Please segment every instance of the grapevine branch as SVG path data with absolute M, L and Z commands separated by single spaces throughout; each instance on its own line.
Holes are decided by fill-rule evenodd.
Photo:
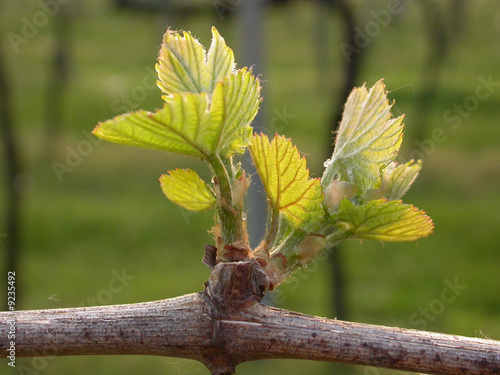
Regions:
M 339 362 L 437 374 L 500 374 L 500 342 L 498 341 L 331 320 L 265 306 L 259 302 L 270 285 L 261 267 L 255 262 L 217 263 L 202 292 L 160 301 L 123 305 L 46 310 L 7 312 L 0 313 L 1 357 L 8 356 L 9 344 L 7 337 L 9 322 L 15 318 L 16 336 L 15 353 L 18 357 L 85 355 L 124 355 L 128 354 L 170 356 L 197 360 L 205 364 L 213 375 L 232 374 L 239 363 L 260 359 L 304 359 Z

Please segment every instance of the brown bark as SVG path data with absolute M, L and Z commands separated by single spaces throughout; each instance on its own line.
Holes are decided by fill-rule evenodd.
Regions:
M 12 317 L 16 322 L 16 356 L 124 354 L 158 355 L 196 359 L 205 364 L 214 375 L 234 373 L 236 364 L 257 359 L 290 358 L 340 362 L 438 374 L 500 374 L 500 342 L 496 341 L 331 320 L 264 306 L 259 302 L 268 286 L 267 279 L 260 266 L 252 262 L 219 263 L 214 269 L 212 275 L 203 292 L 161 301 L 136 304 L 97 307 L 0 313 L 1 357 L 7 357 L 9 345 L 7 335 Z

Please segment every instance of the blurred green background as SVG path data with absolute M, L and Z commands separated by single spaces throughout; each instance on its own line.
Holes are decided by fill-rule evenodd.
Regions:
M 193 214 L 178 208 L 163 197 L 157 178 L 170 169 L 191 167 L 207 176 L 207 166 L 194 159 L 100 142 L 89 134 L 97 122 L 136 108 L 152 110 L 161 106 L 160 91 L 154 87 L 154 66 L 165 26 L 192 31 L 206 47 L 210 42 L 210 25 L 215 25 L 235 52 L 237 63 L 244 52 L 241 1 L 179 1 L 158 12 L 153 1 L 142 1 L 150 11 L 118 7 L 115 2 L 102 0 L 72 1 L 52 16 L 37 1 L 5 0 L 0 5 L 1 48 L 10 85 L 15 136 L 19 146 L 23 170 L 14 183 L 22 197 L 20 250 L 17 270 L 18 310 L 130 303 L 163 299 L 201 290 L 210 270 L 201 263 L 204 243 L 210 243 L 211 213 Z M 404 1 L 400 12 L 389 13 L 390 1 L 346 1 L 356 15 L 358 35 L 367 35 L 356 85 L 373 83 L 383 76 L 395 102 L 394 115 L 406 113 L 406 132 L 400 159 L 424 158 L 423 172 L 404 200 L 426 211 L 435 220 L 435 234 L 414 243 L 402 244 L 350 241 L 342 248 L 347 320 L 500 340 L 500 3 L 496 1 L 414 1 Z M 344 39 L 344 22 L 337 8 L 313 1 L 292 1 L 267 5 L 262 16 L 262 57 L 263 103 L 261 125 L 265 131 L 288 135 L 306 156 L 313 176 L 320 177 L 328 153 L 333 117 L 338 108 L 346 60 L 340 45 Z M 31 374 L 204 374 L 209 372 L 196 362 L 167 357 L 93 357 L 17 359 L 18 368 L 10 372 L 4 360 L 0 365 L 0 373 L 20 373 L 22 367 Z M 331 263 L 323 261 L 297 273 L 270 298 L 276 306 L 315 315 L 333 317 Z M 402 372 L 306 361 L 276 360 L 241 364 L 238 374 L 394 374 Z M 67 48 L 58 60 L 66 70 L 62 81 L 53 72 L 55 51 L 60 43 Z M 112 293 L 108 285 L 117 272 L 129 275 L 120 293 Z M 459 283 L 452 302 L 441 297 L 450 284 Z M 434 47 L 443 35 L 439 27 L 447 32 L 446 48 Z M 7 204 L 3 179 L 0 210 L 4 211 Z M 25 27 L 28 21 L 38 23 L 33 34 Z M 2 215 L 0 233 L 6 234 L 6 222 Z M 6 170 L 2 153 L 1 176 Z M 462 14 L 452 13 L 460 4 Z M 390 20 L 379 17 L 390 14 Z

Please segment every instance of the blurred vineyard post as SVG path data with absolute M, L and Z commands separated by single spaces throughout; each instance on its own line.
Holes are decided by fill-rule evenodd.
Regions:
M 5 167 L 5 176 L 3 180 L 5 185 L 5 207 L 3 236 L 0 240 L 4 243 L 5 255 L 5 270 L 3 275 L 7 275 L 7 271 L 15 271 L 17 266 L 20 248 L 19 234 L 20 230 L 19 225 L 19 214 L 21 203 L 21 197 L 20 190 L 16 188 L 16 180 L 20 174 L 21 170 L 20 160 L 14 132 L 14 122 L 12 113 L 10 84 L 8 80 L 7 68 L 4 60 L 2 44 L 0 46 L 0 137 L 2 144 L 4 155 Z M 7 310 L 7 297 L 4 300 L 5 308 Z
M 46 131 L 49 135 L 60 134 L 63 123 L 64 96 L 66 83 L 70 72 L 71 39 L 72 23 L 72 14 L 71 4 L 61 4 L 58 13 L 54 16 L 53 25 L 53 46 L 52 57 L 49 68 L 48 83 L 47 87 L 45 111 Z
M 467 0 L 454 0 L 444 5 L 437 1 L 430 1 L 427 0 L 418 2 L 422 9 L 423 21 L 425 24 L 423 31 L 427 38 L 427 51 L 422 63 L 422 67 L 421 89 L 416 101 L 415 115 L 413 117 L 419 119 L 419 125 L 412 128 L 413 139 L 421 140 L 428 137 L 429 121 L 432 105 L 437 101 L 441 80 L 445 65 L 449 58 L 453 47 L 459 39 L 465 30 L 466 25 L 465 19 Z
M 332 139 L 328 142 L 327 157 L 333 153 L 334 135 L 337 130 L 341 120 L 343 111 L 343 106 L 350 92 L 355 85 L 359 75 L 362 60 L 366 53 L 366 48 L 362 48 L 360 52 L 351 54 L 349 59 L 345 59 L 344 64 L 344 70 L 342 75 L 344 79 L 339 90 L 340 93 L 336 102 L 332 107 L 334 109 L 332 114 L 330 127 L 332 134 Z M 345 268 L 342 255 L 342 246 L 337 244 L 331 252 L 330 261 L 332 271 L 333 311 L 333 316 L 339 319 L 347 319 L 345 296 Z M 337 11 L 343 24 L 344 33 L 343 40 L 347 45 L 356 46 L 356 26 L 359 24 L 353 4 L 351 2 L 343 0 L 319 0 L 328 4 L 333 10 Z

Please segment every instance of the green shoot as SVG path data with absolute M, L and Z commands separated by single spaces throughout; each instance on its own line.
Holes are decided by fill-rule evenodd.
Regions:
M 107 141 L 197 157 L 206 161 L 214 175 L 210 183 L 203 181 L 195 171 L 175 169 L 160 177 L 162 191 L 173 203 L 192 211 L 216 210 L 215 223 L 212 229 L 217 262 L 257 260 L 267 274 L 273 289 L 294 270 L 311 262 L 330 246 L 349 238 L 372 239 L 386 241 L 412 241 L 426 236 L 432 232 L 433 222 L 424 212 L 400 200 L 417 177 L 422 165 L 420 161 L 397 165 L 394 161 L 402 142 L 404 117 L 392 118 L 384 83 L 380 79 L 370 90 L 364 86 L 354 89 L 347 101 L 331 159 L 325 162 L 326 169 L 321 180 L 310 178 L 305 159 L 289 139 L 277 135 L 270 141 L 266 135 L 252 135 L 251 123 L 261 102 L 259 81 L 248 68 L 236 69 L 233 53 L 216 29 L 212 28 L 212 42 L 208 52 L 188 31 L 182 34 L 169 31 L 165 34 L 156 67 L 164 106 L 155 112 L 138 111 L 121 115 L 99 124 L 92 134 Z M 268 196 L 269 210 L 266 234 L 256 249 L 250 249 L 244 216 L 244 200 L 250 181 L 237 159 L 245 152 L 248 148 Z

